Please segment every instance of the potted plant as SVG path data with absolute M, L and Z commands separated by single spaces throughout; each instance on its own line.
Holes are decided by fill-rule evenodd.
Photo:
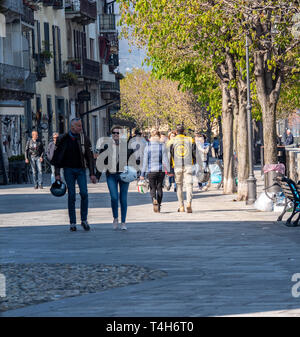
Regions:
M 42 42 L 43 46 L 43 50 L 40 53 L 40 57 L 44 60 L 48 62 L 50 62 L 50 59 L 53 58 L 53 55 L 51 51 L 50 50 L 50 45 L 49 41 L 44 41 Z
M 50 50 L 44 49 L 46 50 L 43 50 L 40 54 L 41 59 L 48 63 L 50 63 L 50 59 L 53 58 L 53 55 Z
M 81 68 L 81 60 L 79 59 L 70 59 L 66 61 L 67 64 L 72 66 L 76 69 L 74 70 L 80 70 Z
M 61 77 L 62 79 L 62 80 L 66 81 L 69 85 L 76 85 L 77 83 L 78 78 L 77 75 L 71 72 L 65 72 L 67 73 L 63 73 Z
M 9 157 L 8 160 L 10 162 L 25 161 L 25 157 L 24 154 L 20 154 L 22 155 L 17 155 Z

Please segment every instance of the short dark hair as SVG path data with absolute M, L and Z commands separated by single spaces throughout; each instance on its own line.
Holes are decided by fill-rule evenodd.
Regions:
M 177 132 L 183 133 L 185 130 L 184 125 L 182 124 L 178 124 L 176 128 Z
M 143 134 L 139 131 L 136 131 L 135 134 L 135 136 L 141 136 Z

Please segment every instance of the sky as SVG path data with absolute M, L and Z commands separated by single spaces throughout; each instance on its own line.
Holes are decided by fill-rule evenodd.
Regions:
M 129 44 L 127 40 L 123 39 L 119 41 L 119 72 L 125 75 L 126 72 L 131 72 L 133 68 L 144 68 L 146 71 L 148 68 L 147 66 L 143 66 L 142 63 L 146 54 L 144 50 L 139 49 L 133 46 L 129 46 Z M 131 49 L 131 52 L 128 51 Z
M 123 74 L 124 76 L 127 72 L 131 72 L 133 68 L 142 68 L 146 70 L 150 70 L 150 68 L 145 65 L 144 67 L 142 64 L 146 54 L 146 51 L 138 48 L 129 44 L 129 43 L 126 39 L 122 38 L 122 40 L 120 37 L 119 44 L 119 72 Z M 118 5 L 116 2 L 116 9 L 115 13 L 117 13 L 117 22 L 119 21 L 120 17 L 118 14 L 119 12 Z M 117 28 L 120 34 L 121 29 L 120 25 L 119 27 Z

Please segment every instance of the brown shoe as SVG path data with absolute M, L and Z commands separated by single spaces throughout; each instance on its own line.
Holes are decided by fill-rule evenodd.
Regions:
M 182 207 L 178 208 L 178 212 L 185 212 L 184 206 L 180 206 Z
M 192 208 L 190 203 L 188 203 L 187 206 L 187 213 L 192 213 Z
M 157 212 L 155 213 L 159 212 L 159 205 L 156 199 L 153 199 L 153 208 L 154 212 Z

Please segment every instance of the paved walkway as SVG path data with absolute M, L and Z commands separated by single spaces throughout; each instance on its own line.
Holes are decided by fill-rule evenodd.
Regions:
M 0 263 L 79 263 L 134 264 L 166 271 L 168 276 L 158 280 L 112 289 L 97 293 L 54 301 L 5 312 L 1 316 L 90 316 L 117 317 L 121 316 L 148 317 L 158 316 L 179 317 L 238 315 L 271 316 L 287 316 L 300 315 L 300 298 L 292 297 L 292 287 L 297 285 L 291 279 L 293 274 L 300 273 L 300 228 L 290 228 L 276 222 L 277 214 L 272 212 L 259 212 L 242 202 L 233 201 L 234 196 L 222 195 L 221 191 L 212 188 L 208 191 L 200 193 L 194 188 L 193 214 L 177 213 L 176 193 L 166 191 L 161 215 L 152 212 L 149 194 L 141 195 L 136 192 L 135 185 L 131 184 L 129 196 L 128 231 L 113 231 L 109 196 L 105 182 L 95 185 L 89 185 L 90 199 L 89 220 L 92 225 L 91 232 L 78 231 L 70 234 L 67 225 L 66 197 L 56 198 L 50 195 L 49 189 L 34 191 L 32 187 L 27 185 L 0 187 Z M 262 182 L 258 181 L 258 189 L 262 189 Z

